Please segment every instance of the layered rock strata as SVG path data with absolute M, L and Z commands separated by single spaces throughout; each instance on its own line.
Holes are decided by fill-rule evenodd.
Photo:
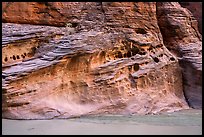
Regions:
M 201 34 L 202 34 L 202 2 L 179 2 L 179 3 L 182 7 L 186 8 L 191 12 L 198 22 L 198 29 Z
M 164 41 L 165 46 L 174 54 L 178 57 L 181 68 L 182 67 L 184 87 L 184 92 L 187 100 L 190 106 L 194 108 L 202 108 L 202 37 L 198 30 L 197 21 L 189 10 L 185 8 L 182 8 L 178 3 L 172 2 L 166 2 L 164 3 L 157 3 L 157 10 L 158 24 L 159 24 Z M 168 28 L 170 29 L 165 29 Z
M 189 108 L 183 95 L 182 76 L 181 70 L 176 56 L 170 52 L 164 45 L 162 36 L 157 21 L 156 2 L 113 2 L 79 3 L 65 3 L 61 4 L 66 8 L 59 9 L 60 13 L 65 14 L 67 20 L 66 27 L 37 26 L 22 24 L 3 23 L 2 50 L 3 54 L 2 58 L 3 68 L 3 80 L 2 84 L 3 88 L 2 114 L 4 118 L 21 119 L 39 119 L 68 118 L 86 115 L 101 114 L 157 114 L 163 112 L 170 112 Z

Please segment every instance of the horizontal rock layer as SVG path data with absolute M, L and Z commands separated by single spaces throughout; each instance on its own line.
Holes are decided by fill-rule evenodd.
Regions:
M 202 34 L 202 2 L 179 2 L 181 6 L 187 8 L 191 12 L 198 22 L 198 29 L 201 34 Z
M 83 3 L 74 2 L 68 3 L 52 2 L 40 3 L 23 3 L 21 16 L 30 21 L 22 22 L 17 17 L 13 20 L 19 20 L 18 23 L 25 23 L 51 25 L 67 26 L 65 27 L 38 26 L 22 24 L 2 23 L 2 54 L 3 75 L 2 83 L 3 89 L 2 114 L 4 118 L 21 119 L 38 119 L 67 118 L 85 115 L 102 114 L 155 114 L 163 112 L 170 112 L 189 108 L 185 100 L 183 93 L 183 87 L 182 74 L 177 57 L 166 48 L 158 25 L 158 9 L 155 2 L 97 2 L 91 3 L 87 2 Z M 18 11 L 18 5 L 10 12 L 6 12 L 15 3 L 3 3 L 3 7 L 4 11 L 2 15 L 7 22 L 14 22 L 11 17 L 13 11 Z M 66 16 L 66 22 L 60 23 Z M 43 18 L 47 20 L 46 24 L 42 22 Z M 27 9 L 29 12 L 25 15 Z M 16 15 L 21 15 L 17 12 Z M 52 18 L 49 16 L 53 14 Z
M 202 37 L 198 31 L 197 22 L 190 12 L 190 11 L 185 8 L 183 8 L 177 3 L 172 3 L 158 3 L 157 5 L 158 13 L 157 11 L 159 24 L 162 34 L 163 34 L 164 42 L 165 45 L 170 51 L 178 56 L 180 65 L 183 69 L 183 73 L 184 91 L 185 95 L 190 106 L 194 108 L 202 108 Z M 170 29 L 165 29 L 168 27 Z

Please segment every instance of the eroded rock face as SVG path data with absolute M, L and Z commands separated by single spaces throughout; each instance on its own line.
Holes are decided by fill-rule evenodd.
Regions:
M 41 2 L 2 2 L 2 21 L 4 22 L 19 23 L 32 24 L 51 25 L 51 24 L 57 26 L 64 26 L 67 20 L 66 21 L 67 18 L 61 13 L 59 9 L 63 8 L 63 3 L 55 2 L 57 3 Z
M 60 27 L 38 26 L 19 24 L 3 23 L 2 49 L 3 55 L 2 61 L 3 65 L 3 80 L 2 84 L 3 88 L 2 114 L 4 118 L 21 119 L 38 119 L 67 118 L 85 115 L 98 114 L 154 114 L 164 112 L 170 112 L 189 108 L 186 102 L 183 94 L 182 75 L 177 58 L 164 46 L 162 36 L 157 21 L 156 6 L 156 2 L 114 2 L 92 3 L 87 2 L 83 3 L 63 3 L 64 7 L 59 11 L 72 21 L 72 27 Z M 71 18 L 74 13 L 75 17 Z
M 190 12 L 190 11 L 185 8 L 182 8 L 178 3 L 172 2 L 167 2 L 163 3 L 157 3 L 157 11 L 158 21 L 164 41 L 165 46 L 173 53 L 178 57 L 179 57 L 179 61 L 180 65 L 183 69 L 184 87 L 184 92 L 190 106 L 194 108 L 202 108 L 202 37 L 198 31 L 197 22 Z M 170 28 L 168 29 L 165 28 Z
M 187 8 L 191 12 L 198 22 L 198 29 L 201 34 L 202 34 L 202 2 L 179 2 L 181 6 Z

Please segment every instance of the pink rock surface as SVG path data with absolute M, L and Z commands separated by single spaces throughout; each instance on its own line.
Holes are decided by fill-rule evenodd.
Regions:
M 180 11 L 180 7 L 179 3 L 161 4 L 154 2 L 62 2 L 30 2 L 24 3 L 4 2 L 2 8 L 3 12 L 2 16 L 3 20 L 2 26 L 2 73 L 3 77 L 2 81 L 3 91 L 2 111 L 3 118 L 20 119 L 41 119 L 64 118 L 76 117 L 84 115 L 105 114 L 155 114 L 163 112 L 171 112 L 189 108 L 183 93 L 193 93 L 187 91 L 183 84 L 182 74 L 186 74 L 180 68 L 176 53 L 180 46 L 177 43 L 191 44 L 190 37 L 193 37 L 194 42 L 201 42 L 199 33 L 193 29 L 197 25 L 185 26 L 184 24 L 186 20 L 181 20 L 175 23 L 169 16 L 161 14 L 166 11 L 168 15 L 174 14 L 178 17 L 187 11 Z M 167 41 L 174 45 L 175 50 L 168 49 L 172 46 Z M 189 29 L 193 35 L 189 34 L 186 29 Z M 199 73 L 198 69 L 191 68 Z M 198 43 L 196 49 L 200 48 Z M 159 21 L 164 21 L 163 25 Z M 37 25 L 27 25 L 29 24 L 39 24 Z M 177 36 L 172 36 L 172 32 Z M 181 43 L 180 36 L 183 40 Z M 193 95 L 189 94 L 188 98 Z

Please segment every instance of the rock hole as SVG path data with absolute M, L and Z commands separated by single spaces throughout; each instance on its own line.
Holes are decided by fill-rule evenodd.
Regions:
M 35 54 L 36 48 L 36 47 L 32 47 L 31 49 L 33 54 L 34 52 Z
M 124 58 L 128 57 L 127 56 L 127 53 L 124 53 Z
M 6 63 L 8 60 L 8 58 L 6 56 L 4 60 Z
M 133 9 L 135 12 L 139 12 L 139 9 L 137 5 L 135 3 L 135 7 L 134 5 Z
M 118 9 L 120 10 L 118 11 L 122 16 L 125 12 L 121 9 Z
M 126 48 L 122 47 L 119 49 L 123 50 Z
M 128 66 L 128 70 L 131 71 L 132 67 L 133 66 Z
M 139 49 L 137 47 L 133 46 L 132 50 L 131 48 L 132 54 L 133 56 L 137 54 L 139 51 Z
M 124 28 L 131 28 L 131 26 L 129 25 L 124 25 Z
M 100 58 L 105 58 L 106 54 L 106 52 L 105 51 L 101 51 L 99 55 Z
M 153 47 L 151 47 L 147 49 L 149 50 L 147 51 L 152 51 L 153 49 Z
M 175 61 L 175 58 L 171 57 L 170 59 L 171 61 Z
M 160 60 L 156 57 L 154 57 L 153 59 L 157 64 L 159 61 Z
M 78 26 L 78 23 L 74 22 L 76 23 L 72 23 L 72 27 L 74 27 L 74 28 Z
M 14 54 L 13 56 L 13 60 L 16 60 L 16 58 Z
M 160 48 L 164 45 L 160 44 L 155 47 Z
M 137 28 L 136 27 L 135 32 L 141 34 L 146 34 L 148 32 L 144 31 L 146 30 L 141 28 Z
M 17 59 L 20 59 L 19 55 L 17 55 Z
M 135 63 L 137 64 L 134 64 L 134 71 L 138 71 L 139 69 L 139 64 Z
M 129 50 L 127 53 L 127 57 L 131 57 L 131 52 Z
M 24 53 L 24 57 L 25 56 L 28 54 Z
M 147 53 L 145 52 L 140 52 L 137 54 L 144 55 Z
M 121 58 L 122 58 L 122 53 L 120 52 L 118 52 L 118 57 Z
M 20 56 L 23 58 L 25 58 L 25 56 L 23 55 Z

